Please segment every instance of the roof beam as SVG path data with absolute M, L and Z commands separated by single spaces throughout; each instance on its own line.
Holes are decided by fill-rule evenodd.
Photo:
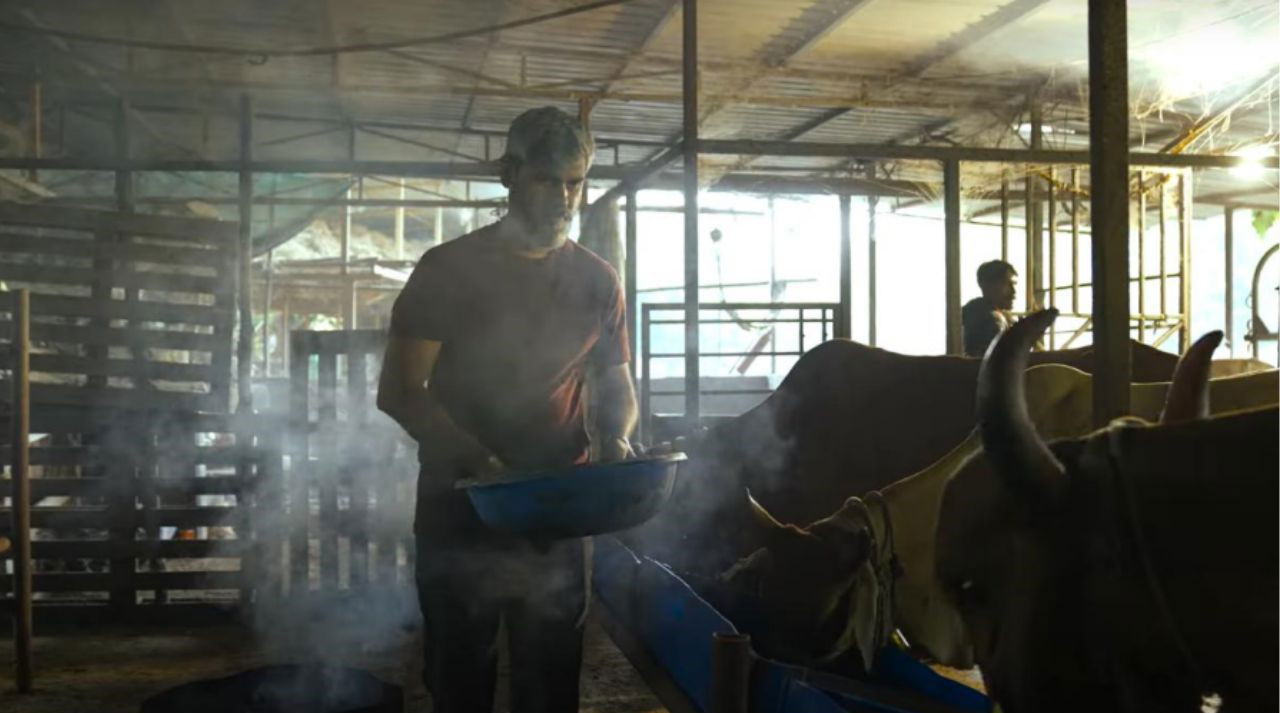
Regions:
M 650 28 L 641 40 L 624 58 L 603 85 L 600 91 L 601 96 L 608 94 L 615 84 L 626 76 L 626 73 L 636 61 L 649 51 L 656 40 L 665 30 L 677 13 L 681 5 L 680 0 L 664 0 L 666 4 L 658 19 Z
M 908 146 L 903 145 L 704 139 L 699 142 L 699 152 L 711 155 L 759 155 L 911 160 L 950 160 L 987 162 L 1088 165 L 1089 151 L 1074 151 L 972 147 Z M 1130 165 L 1181 168 L 1230 168 L 1249 163 L 1250 159 L 1232 155 L 1141 153 L 1130 153 Z M 1260 160 L 1263 168 L 1280 169 L 1280 157 L 1272 156 Z
M 900 78 L 918 78 L 934 66 L 1019 20 L 1048 2 L 1048 0 L 1013 0 L 976 23 L 955 34 L 933 49 L 908 63 L 900 74 Z M 783 133 L 779 138 L 785 140 L 793 140 L 852 111 L 853 107 L 831 110 L 816 118 Z
M 725 93 L 721 99 L 711 101 L 698 120 L 699 127 L 703 126 L 716 114 L 733 103 L 731 97 L 747 91 L 771 72 L 780 69 L 833 31 L 859 9 L 872 0 L 816 0 L 770 39 L 756 52 L 754 61 L 756 68 L 730 92 Z M 672 146 L 683 140 L 683 131 L 670 136 L 669 142 Z

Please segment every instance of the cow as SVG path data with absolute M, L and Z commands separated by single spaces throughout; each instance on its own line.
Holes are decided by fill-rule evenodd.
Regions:
M 695 439 L 670 502 L 653 520 L 624 537 L 632 548 L 683 571 L 714 575 L 762 545 L 750 536 L 751 517 L 740 495 L 747 487 L 780 518 L 792 522 L 810 522 L 829 513 L 832 503 L 885 486 L 940 459 L 973 429 L 974 389 L 981 360 L 955 356 L 907 356 L 845 340 L 829 340 L 805 353 L 772 395 L 755 408 Z M 1169 381 L 1178 357 L 1132 341 L 1134 381 Z M 1086 372 L 1092 370 L 1092 348 L 1034 353 L 1032 362 L 1068 364 Z
M 828 647 L 854 645 L 853 639 L 817 636 L 805 641 L 805 632 L 868 631 L 876 616 L 901 629 L 907 641 L 938 662 L 958 668 L 971 667 L 971 651 L 958 615 L 941 594 L 934 576 L 934 530 L 941 491 L 948 479 L 963 469 L 988 468 L 976 431 L 931 467 L 863 497 L 850 497 L 836 512 L 804 528 L 783 525 L 753 499 L 748 499 L 768 546 L 734 566 L 724 576 L 727 586 L 719 595 L 745 587 L 759 593 L 762 622 L 753 634 L 762 646 L 794 660 L 810 662 L 833 660 L 844 653 Z M 1040 435 L 1052 439 L 1081 435 L 1091 430 L 1092 378 L 1076 369 L 1052 364 L 1033 367 L 1026 372 L 1028 404 Z M 1270 371 L 1209 381 L 1210 401 L 1218 412 L 1276 404 L 1280 372 Z M 1131 385 L 1132 413 L 1147 419 L 1158 417 L 1168 396 L 1178 392 L 1167 383 Z M 1214 331 L 1197 342 L 1184 358 L 1183 381 L 1192 383 L 1207 369 L 1208 358 L 1223 336 Z M 873 601 L 868 592 L 851 592 L 858 587 L 884 587 L 893 594 L 891 605 L 874 610 L 838 609 L 836 602 Z M 896 571 L 886 576 L 875 576 L 892 559 Z M 871 542 L 881 546 L 879 555 L 868 547 Z
M 1124 418 L 1091 434 L 1046 445 L 1029 420 L 1022 378 L 1028 347 L 1057 315 L 1046 309 L 1004 333 L 987 355 L 979 377 L 978 426 L 991 471 L 963 471 L 944 488 L 936 533 L 938 581 L 959 612 L 971 639 L 987 691 L 1007 713 L 1074 711 L 1200 711 L 1203 696 L 1218 694 L 1222 711 L 1275 711 L 1280 702 L 1277 690 L 1280 571 L 1276 532 L 1278 485 L 1277 436 L 1280 414 L 1275 406 L 1200 419 L 1179 418 L 1155 426 Z

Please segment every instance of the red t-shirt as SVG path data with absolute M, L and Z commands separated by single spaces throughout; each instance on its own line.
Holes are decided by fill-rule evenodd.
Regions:
M 605 368 L 629 362 L 625 296 L 614 268 L 584 247 L 569 241 L 540 260 L 521 257 L 499 242 L 496 223 L 425 252 L 392 309 L 391 332 L 394 336 L 442 342 L 442 349 L 427 388 L 439 399 L 455 423 L 495 453 L 509 467 L 519 470 L 560 467 L 584 461 L 588 443 L 584 423 L 583 385 L 587 370 Z M 420 460 L 430 458 L 420 450 Z

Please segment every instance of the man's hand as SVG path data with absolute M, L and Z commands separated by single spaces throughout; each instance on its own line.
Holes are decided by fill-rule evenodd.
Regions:
M 464 461 L 464 466 L 469 478 L 480 481 L 492 480 L 507 472 L 508 468 L 495 454 L 483 452 L 478 452 Z
M 612 438 L 591 442 L 589 449 L 589 460 L 593 463 L 612 463 L 635 457 L 635 453 L 627 438 Z

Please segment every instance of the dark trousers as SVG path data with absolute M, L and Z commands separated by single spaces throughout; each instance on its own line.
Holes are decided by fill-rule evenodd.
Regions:
M 490 532 L 479 522 L 462 492 L 442 494 L 418 505 L 416 574 L 420 606 L 425 622 L 424 681 L 432 696 L 434 713 L 489 713 L 493 708 L 496 681 L 499 623 L 506 625 L 510 655 L 511 713 L 577 713 L 583 632 L 588 597 L 586 567 L 587 543 L 581 539 L 535 543 Z

